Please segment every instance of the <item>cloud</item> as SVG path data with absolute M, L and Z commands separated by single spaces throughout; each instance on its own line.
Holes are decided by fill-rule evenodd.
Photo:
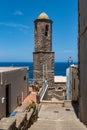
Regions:
M 0 22 L 0 26 L 1 25 L 9 27 L 20 28 L 25 29 L 29 29 L 29 26 L 23 24 L 19 24 L 11 23 Z
M 13 15 L 23 15 L 23 12 L 19 10 L 18 10 L 14 12 Z

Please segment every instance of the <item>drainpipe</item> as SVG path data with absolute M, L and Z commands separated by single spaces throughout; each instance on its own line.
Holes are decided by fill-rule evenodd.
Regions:
M 43 82 L 44 80 L 44 63 L 43 65 Z
M 47 79 L 47 63 L 46 65 L 46 81 Z

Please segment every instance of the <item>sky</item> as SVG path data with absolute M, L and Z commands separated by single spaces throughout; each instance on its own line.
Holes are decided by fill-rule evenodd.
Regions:
M 33 61 L 34 43 L 34 20 L 37 19 L 40 13 L 45 12 L 53 22 L 53 26 L 52 27 L 53 31 L 52 36 L 52 51 L 56 52 L 55 53 L 55 61 L 58 62 L 67 62 L 68 57 L 72 57 L 73 61 L 76 62 L 78 61 L 78 0 L 0 0 L 0 62 L 17 62 L 15 61 L 19 62 L 23 61 L 24 62 L 29 62 Z

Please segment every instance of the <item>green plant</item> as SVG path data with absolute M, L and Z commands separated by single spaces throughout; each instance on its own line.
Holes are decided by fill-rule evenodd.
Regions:
M 35 104 L 34 102 L 33 102 L 29 104 L 29 109 L 33 108 L 34 109 L 36 105 Z

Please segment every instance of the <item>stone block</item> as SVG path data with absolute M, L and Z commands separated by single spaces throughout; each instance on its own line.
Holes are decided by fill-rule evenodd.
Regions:
M 16 130 L 16 122 L 15 118 L 10 117 L 8 118 L 2 118 L 0 122 L 0 130 Z
M 68 108 L 72 107 L 72 103 L 71 100 L 66 100 L 64 101 L 64 105 L 67 109 Z
M 18 130 L 22 130 L 20 129 L 23 128 L 21 129 L 26 128 L 27 116 L 26 112 L 22 113 L 23 112 L 19 113 L 18 113 L 15 118 L 16 120 L 16 126 Z

